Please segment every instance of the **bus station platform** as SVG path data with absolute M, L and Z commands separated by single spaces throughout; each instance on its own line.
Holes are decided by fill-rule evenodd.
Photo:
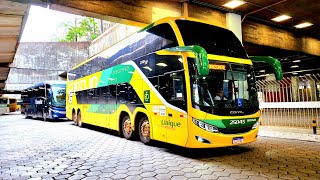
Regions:
M 258 134 L 259 136 L 276 138 L 289 139 L 300 140 L 305 141 L 309 141 L 320 142 L 320 130 L 318 127 L 317 132 L 317 134 L 313 134 L 313 130 L 309 128 L 298 128 L 294 127 L 276 126 L 260 126 L 260 130 Z
M 230 147 L 205 149 L 190 149 L 157 142 L 149 146 L 145 145 L 136 139 L 131 141 L 120 137 L 115 133 L 91 126 L 80 128 L 76 126 L 70 121 L 65 120 L 44 122 L 40 119 L 26 119 L 18 113 L 11 114 L 0 116 L 0 179 L 8 180 L 17 179 L 127 179 L 135 180 L 170 179 L 178 180 L 191 179 L 229 180 L 240 179 L 258 180 L 279 179 L 302 179 L 313 180 L 320 179 L 320 158 L 318 152 L 320 152 L 319 134 L 313 136 L 312 129 L 306 129 L 282 127 L 261 126 L 257 142 Z

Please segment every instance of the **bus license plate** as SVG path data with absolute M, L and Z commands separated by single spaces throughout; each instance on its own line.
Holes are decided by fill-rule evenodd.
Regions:
M 244 142 L 244 138 L 242 137 L 237 137 L 233 138 L 233 139 L 232 143 L 235 144 L 239 144 Z

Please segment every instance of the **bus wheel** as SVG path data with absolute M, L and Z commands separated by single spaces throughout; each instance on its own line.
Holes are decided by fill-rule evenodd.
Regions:
M 72 121 L 75 123 L 73 124 L 77 126 L 78 125 L 77 120 L 77 116 L 73 110 L 72 115 Z
M 81 113 L 79 110 L 77 117 L 77 123 L 79 127 L 82 127 L 82 121 L 81 117 Z
M 43 109 L 42 115 L 43 121 L 46 121 L 48 116 L 48 115 Z
M 122 132 L 123 136 L 127 139 L 132 139 L 133 137 L 134 131 L 133 133 L 131 120 L 129 116 L 125 116 L 122 120 Z
M 149 144 L 151 140 L 150 137 L 150 126 L 149 121 L 147 117 L 142 117 L 139 122 L 139 132 L 140 140 L 145 144 Z

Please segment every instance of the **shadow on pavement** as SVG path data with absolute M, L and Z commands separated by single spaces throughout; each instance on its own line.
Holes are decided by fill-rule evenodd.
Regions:
M 253 148 L 252 148 L 245 146 L 219 147 L 221 148 L 209 148 L 195 149 L 182 147 L 162 142 L 156 141 L 152 141 L 152 143 L 147 146 L 159 148 L 163 151 L 174 154 L 194 159 L 198 159 L 214 157 L 218 157 L 232 155 L 236 155 L 248 152 L 253 151 Z M 112 130 L 104 128 L 86 124 L 83 124 L 83 128 L 85 128 L 107 134 L 119 137 L 119 132 Z M 140 141 L 138 136 L 136 136 L 133 141 Z M 70 124 L 73 125 L 74 127 L 74 124 Z

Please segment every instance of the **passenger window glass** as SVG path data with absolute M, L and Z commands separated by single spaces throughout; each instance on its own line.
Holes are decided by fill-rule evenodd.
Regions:
M 125 104 L 126 102 L 127 96 L 127 92 L 128 84 L 126 83 L 122 83 L 124 84 L 118 84 L 117 87 L 117 102 L 121 103 L 119 104 Z

